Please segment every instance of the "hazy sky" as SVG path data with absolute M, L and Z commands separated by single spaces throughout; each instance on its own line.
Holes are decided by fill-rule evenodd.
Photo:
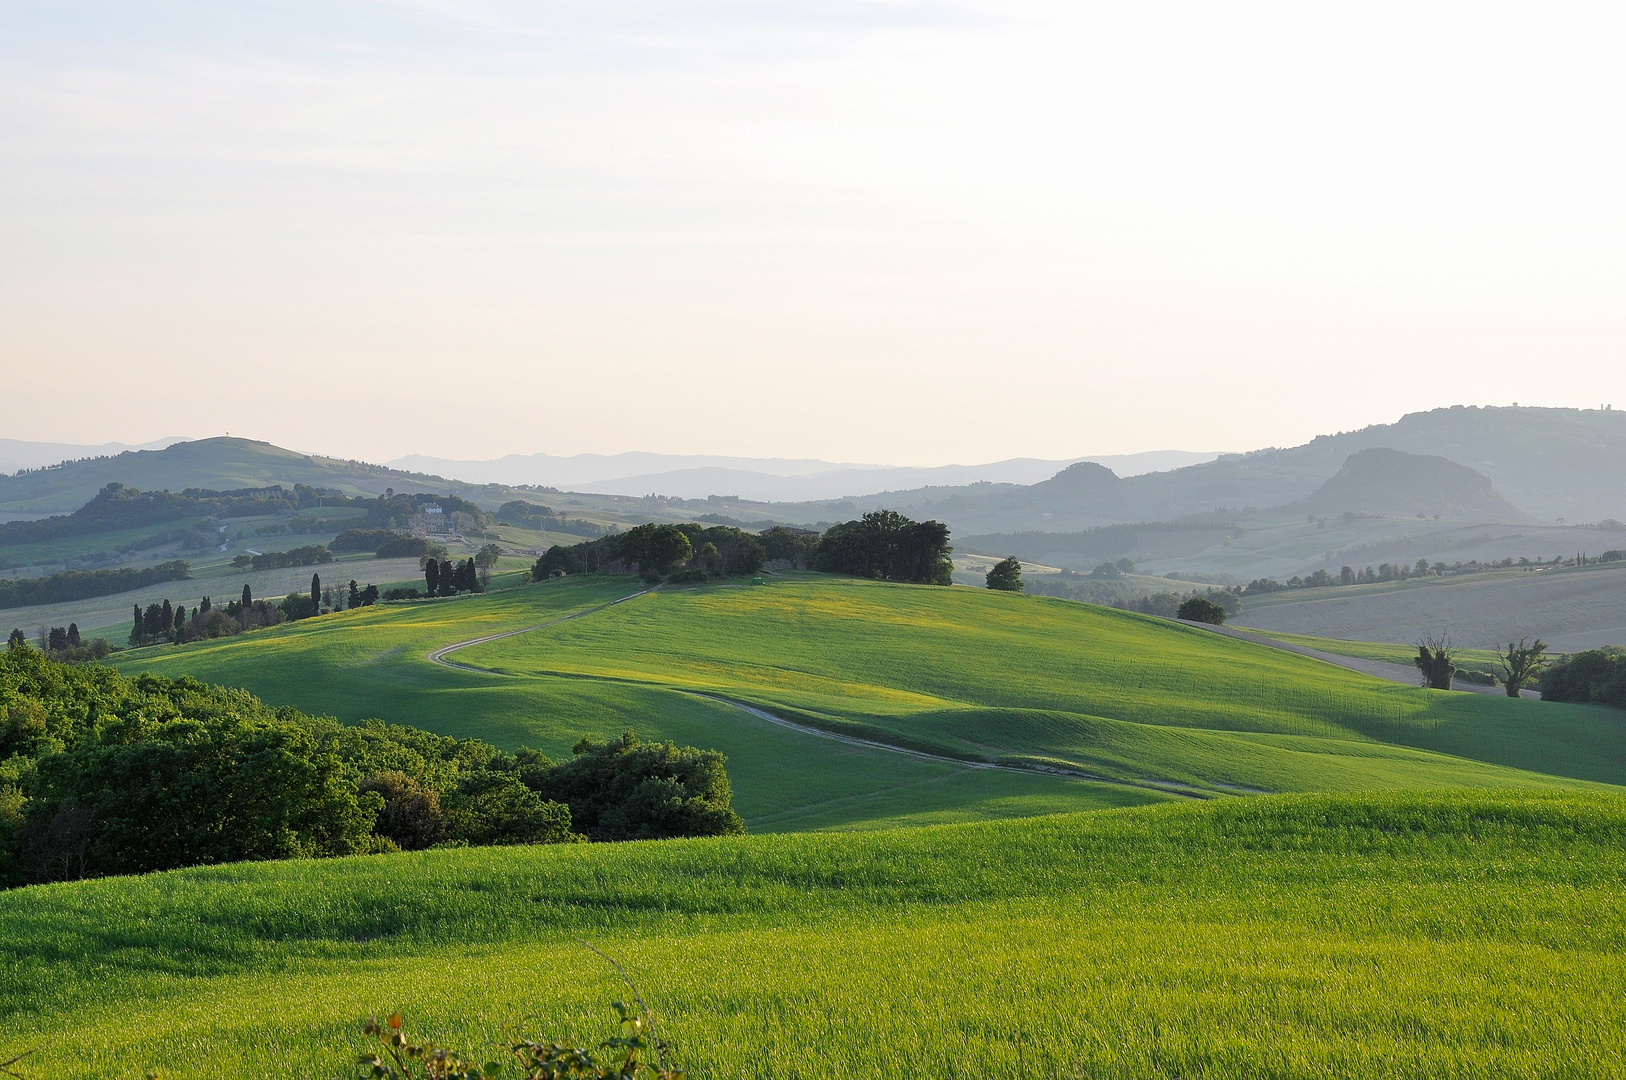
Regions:
M 0 437 L 100 443 L 226 432 L 373 460 L 414 452 L 463 457 L 637 449 L 933 464 L 1002 458 L 1281 445 L 1447 403 L 1626 404 L 1626 76 L 1618 5 L 746 2 L 73 3 L 0 3 Z

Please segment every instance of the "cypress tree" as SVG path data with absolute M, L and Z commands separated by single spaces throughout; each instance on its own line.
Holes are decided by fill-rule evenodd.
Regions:
M 241 601 L 242 606 L 245 612 L 250 609 L 253 599 L 252 593 L 249 585 L 245 583 L 242 590 Z
M 455 576 L 455 568 L 450 559 L 441 561 L 440 571 L 441 589 L 441 596 L 454 596 L 457 590 L 457 584 Z
M 67 644 L 73 648 L 77 648 L 83 643 L 76 623 L 70 622 L 67 632 Z
M 349 583 L 349 588 L 346 606 L 348 610 L 353 610 L 361 605 L 360 594 L 356 580 L 352 579 Z
M 174 613 L 174 618 L 173 627 L 177 637 L 184 628 L 186 620 L 186 610 L 184 605 L 177 607 Z
M 134 624 L 130 639 L 130 643 L 133 645 L 137 643 L 142 635 L 144 626 L 143 621 L 143 614 L 139 604 L 134 605 Z
M 439 564 L 434 558 L 429 558 L 425 565 L 425 573 L 428 595 L 432 597 L 438 594 Z
M 310 594 L 313 607 L 313 614 L 319 612 L 321 605 L 321 590 L 319 574 L 313 573 L 311 581 Z
M 174 615 L 170 601 L 166 598 L 162 603 L 160 627 L 159 632 L 167 638 L 173 633 Z

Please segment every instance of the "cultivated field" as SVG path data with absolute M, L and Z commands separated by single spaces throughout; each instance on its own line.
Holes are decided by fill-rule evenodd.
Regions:
M 1458 646 L 1481 649 L 1505 646 L 1510 639 L 1542 637 L 1554 650 L 1573 651 L 1626 642 L 1626 564 L 1615 563 L 1578 569 L 1551 569 L 1538 572 L 1511 570 L 1390 583 L 1289 591 L 1248 599 L 1236 624 L 1267 631 L 1378 642 L 1413 642 L 1426 635 L 1447 632 Z
M 0 1009 L 6 1050 L 41 1049 L 27 1069 L 37 1079 L 138 1076 L 153 1068 L 172 1080 L 237 1076 L 349 1076 L 361 1019 L 402 1009 L 410 1030 L 486 1058 L 520 1035 L 593 1042 L 611 1033 L 610 1001 L 628 996 L 612 970 L 580 941 L 610 953 L 632 972 L 681 1062 L 700 1078 L 919 1075 L 1256 1078 L 1619 1075 L 1626 1071 L 1626 968 L 1617 961 L 1626 939 L 1626 798 L 1610 796 L 1485 794 L 1269 797 L 904 831 L 559 847 L 455 850 L 328 861 L 250 864 L 26 889 L 0 895 Z

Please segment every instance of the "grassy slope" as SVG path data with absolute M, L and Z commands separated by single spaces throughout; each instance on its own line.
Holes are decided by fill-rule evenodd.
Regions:
M 1460 759 L 1615 783 L 1626 781 L 1626 761 L 1616 716 L 1593 710 L 1434 692 L 1384 682 L 1308 659 L 1144 616 L 1045 598 L 805 577 L 758 588 L 716 588 L 656 593 L 593 618 L 465 650 L 459 660 L 532 676 L 575 675 L 714 691 L 813 719 L 823 725 L 975 758 L 1017 757 L 1064 761 L 1107 775 L 1281 790 L 1527 782 L 1532 779 Z
M 512 745 L 522 740 L 559 754 L 580 733 L 608 734 L 623 727 L 726 750 L 748 823 L 783 828 L 892 818 L 895 806 L 961 814 L 1034 778 L 995 774 L 956 778 L 953 768 L 861 751 L 844 763 L 830 743 L 780 730 L 682 690 L 719 693 L 834 729 L 965 758 L 1058 761 L 1124 780 L 1152 778 L 1208 787 L 1289 790 L 1545 783 L 1557 776 L 1616 783 L 1626 779 L 1617 717 L 1596 709 L 1431 692 L 1387 683 L 1276 650 L 1137 615 L 1041 598 L 805 576 L 763 586 L 660 591 L 581 619 L 463 650 L 457 660 L 515 673 L 514 679 L 435 668 L 421 658 L 437 645 L 537 623 L 630 589 L 624 581 L 557 583 L 474 599 L 357 613 L 202 647 L 161 651 L 120 665 L 244 686 L 272 700 L 351 719 L 373 715 Z M 1105 798 L 1097 789 L 1068 789 L 1076 797 Z M 1048 788 L 1033 806 L 1055 808 Z
M 1417 645 L 1361 641 L 1296 634 L 1274 631 L 1254 631 L 1264 636 L 1290 644 L 1316 649 L 1337 655 L 1392 663 L 1406 669 L 1414 669 L 1413 661 L 1417 654 Z M 1495 672 L 1498 659 L 1497 651 L 1486 649 L 1459 649 L 1453 654 L 1459 667 L 1488 672 Z
M 376 716 L 461 737 L 478 737 L 508 748 L 524 743 L 562 757 L 583 734 L 605 739 L 632 728 L 643 736 L 720 749 L 728 755 L 736 807 L 754 831 L 959 820 L 1140 804 L 1162 798 L 1155 793 L 1047 776 L 970 769 L 841 744 L 776 727 L 732 708 L 657 685 L 553 678 L 511 679 L 431 665 L 425 655 L 435 647 L 583 612 L 643 587 L 631 579 L 578 579 L 448 601 L 380 606 L 195 646 L 141 650 L 118 658 L 126 672 L 187 673 L 208 681 L 245 687 L 268 700 L 351 721 Z
M 251 1061 L 245 1075 L 341 1076 L 357 1047 L 357 1021 L 400 1007 L 412 1031 L 479 1052 L 522 1034 L 592 1040 L 608 1034 L 608 1001 L 626 995 L 608 967 L 576 943 L 589 940 L 630 967 L 685 1064 L 699 1076 L 1072 1075 L 1085 1077 L 1600 1076 L 1626 1072 L 1626 968 L 1618 960 L 1626 941 L 1626 798 L 1509 794 L 1292 796 L 870 834 L 808 835 L 574 847 L 460 850 L 328 861 L 251 864 L 0 893 L 0 1050 L 43 1047 L 28 1069 L 32 1077 L 218 1076 L 222 1062 Z

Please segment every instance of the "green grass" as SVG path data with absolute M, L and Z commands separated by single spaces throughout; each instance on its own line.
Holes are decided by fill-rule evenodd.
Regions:
M 610 738 L 624 731 L 721 750 L 728 756 L 736 807 L 754 832 L 1002 817 L 1140 804 L 1165 798 L 1160 792 L 1084 782 L 1057 776 L 1015 774 L 911 758 L 882 750 L 849 746 L 771 725 L 730 706 L 652 683 L 570 678 L 504 678 L 430 664 L 425 656 L 438 646 L 579 614 L 644 587 L 633 579 L 587 577 L 451 600 L 383 605 L 203 644 L 139 650 L 116 657 L 125 672 L 188 673 L 206 681 L 247 688 L 271 702 L 352 721 L 374 716 L 460 737 L 479 737 L 507 749 L 524 744 L 564 757 L 580 737 Z
M 621 960 L 635 976 L 684 1065 L 700 1078 L 919 1075 L 1248 1078 L 1605 1076 L 1626 1073 L 1626 905 L 1626 797 L 1483 793 L 1271 797 L 902 831 L 542 848 L 456 850 L 327 861 L 247 864 L 0 893 L 0 1051 L 40 1048 L 27 1070 L 36 1080 L 139 1076 L 149 1067 L 171 1077 L 348 1075 L 361 1018 L 402 1008 L 411 1031 L 479 1053 L 524 1034 L 592 1041 L 610 1032 L 609 1002 L 626 991 L 583 940 Z
M 637 587 L 625 579 L 575 579 L 461 599 L 348 613 L 205 645 L 132 654 L 120 666 L 243 686 L 269 700 L 351 720 L 374 716 L 511 747 L 524 742 L 559 756 L 582 734 L 600 737 L 624 730 L 723 750 L 749 828 L 783 830 L 1012 815 L 1140 802 L 1164 796 L 1147 780 L 1207 792 L 1542 785 L 1626 781 L 1619 717 L 1608 710 L 1431 691 L 1391 684 L 1274 649 L 1135 614 L 1044 598 L 789 575 L 764 586 L 662 590 L 575 620 L 459 651 L 456 660 L 506 675 L 448 669 L 424 660 L 431 648 L 592 609 Z M 1069 767 L 1131 785 L 1116 787 L 1048 776 L 977 770 L 836 743 L 776 727 L 699 693 L 745 701 L 813 726 L 966 760 Z

